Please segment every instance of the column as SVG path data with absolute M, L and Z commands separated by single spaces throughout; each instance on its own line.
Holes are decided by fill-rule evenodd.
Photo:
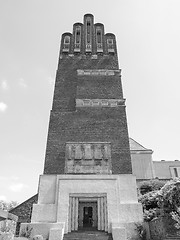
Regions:
M 105 224 L 105 230 L 107 233 L 108 229 L 108 222 L 107 209 L 107 198 L 105 195 L 104 200 L 104 210 Z
M 103 202 L 104 204 L 104 199 L 105 198 L 101 197 L 101 230 L 104 230 L 104 205 Z
M 75 222 L 75 231 L 79 230 L 78 229 L 78 205 L 79 201 L 78 197 L 75 197 L 75 220 L 74 218 Z
M 68 232 L 71 232 L 71 228 L 72 216 L 72 197 L 69 197 L 69 211 L 68 224 Z
M 71 220 L 72 218 L 71 225 L 71 230 L 74 231 L 75 229 L 75 220 L 74 222 L 75 218 L 75 197 L 72 197 L 72 216 Z
M 98 230 L 101 230 L 101 224 L 100 217 L 101 219 L 100 212 L 100 204 L 101 202 L 99 196 L 98 198 L 97 204 L 98 212 Z

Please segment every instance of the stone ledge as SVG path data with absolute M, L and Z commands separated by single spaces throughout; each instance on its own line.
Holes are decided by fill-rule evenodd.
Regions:
M 88 75 L 97 76 L 109 76 L 120 75 L 121 71 L 120 69 L 115 70 L 101 69 L 85 69 L 87 70 L 78 69 L 77 71 L 77 75 L 79 76 L 83 76 L 85 75 L 90 76 Z
M 125 104 L 125 99 L 76 99 L 76 107 L 113 107 L 124 106 Z

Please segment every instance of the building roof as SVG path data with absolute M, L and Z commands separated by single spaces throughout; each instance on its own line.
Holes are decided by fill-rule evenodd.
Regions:
M 15 214 L 10 213 L 7 211 L 0 209 L 0 221 L 2 221 L 8 219 L 16 221 L 18 220 L 18 216 L 14 215 Z
M 152 153 L 152 150 L 150 149 L 148 149 L 144 147 L 133 139 L 131 138 L 129 138 L 130 150 L 133 151 L 151 151 Z

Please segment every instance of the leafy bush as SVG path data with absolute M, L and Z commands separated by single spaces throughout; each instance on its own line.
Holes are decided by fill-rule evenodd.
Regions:
M 3 200 L 0 200 L 0 209 L 9 211 L 18 205 L 19 204 L 15 201 L 7 202 Z
M 161 216 L 166 213 L 171 214 L 172 218 L 176 221 L 176 226 L 180 228 L 180 179 L 176 178 L 167 182 L 166 184 L 162 186 L 160 190 L 157 190 L 149 192 L 143 195 L 139 196 L 139 202 L 141 202 L 143 206 L 144 214 L 144 220 L 146 221 L 150 221 L 155 218 L 159 217 L 161 214 Z M 154 188 L 158 188 L 158 184 L 154 183 Z M 147 185 L 149 186 L 148 182 Z
M 136 230 L 138 234 L 140 239 L 145 240 L 146 240 L 146 230 L 143 225 L 138 223 L 137 225 L 136 223 Z
M 21 230 L 20 236 L 23 237 L 30 238 L 31 233 L 33 228 L 29 228 L 27 225 L 25 228 Z
M 15 232 L 16 226 L 16 222 L 12 220 L 5 220 L 4 222 L 4 226 L 3 224 L 1 228 L 0 227 L 0 232 L 5 233 L 10 233 L 14 234 Z
M 139 189 L 141 194 L 145 194 L 149 192 L 159 190 L 165 185 L 166 181 L 162 180 L 154 179 L 155 180 L 144 181 L 140 182 L 139 185 Z

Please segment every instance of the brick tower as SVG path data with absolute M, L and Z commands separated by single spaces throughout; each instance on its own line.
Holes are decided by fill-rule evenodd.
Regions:
M 44 168 L 44 174 L 40 176 L 38 196 L 38 204 L 34 205 L 32 215 L 31 224 L 36 234 L 40 233 L 37 226 L 40 226 L 41 232 L 46 238 L 49 233 L 52 240 L 57 233 L 65 231 L 65 233 L 81 229 L 92 228 L 107 232 L 115 233 L 133 236 L 133 223 L 142 221 L 142 212 L 141 205 L 137 203 L 136 186 L 136 182 L 132 172 L 125 106 L 125 101 L 123 94 L 121 80 L 121 72 L 119 68 L 115 35 L 111 33 L 104 33 L 104 25 L 100 23 L 94 24 L 94 16 L 88 13 L 84 17 L 84 23 L 74 23 L 72 33 L 67 32 L 62 35 L 59 60 L 56 78 L 53 103 L 50 119 L 46 153 Z
M 94 17 L 90 14 L 84 15 L 84 24 L 80 23 L 75 23 L 73 27 L 73 34 L 69 33 L 65 33 L 62 35 L 59 61 L 55 85 L 53 105 L 51 113 L 44 171 L 44 174 L 90 173 L 125 174 L 132 173 L 131 166 L 129 143 L 125 107 L 125 101 L 123 97 L 120 72 L 118 62 L 115 35 L 110 33 L 104 34 L 104 28 L 103 24 L 99 23 L 94 24 Z

